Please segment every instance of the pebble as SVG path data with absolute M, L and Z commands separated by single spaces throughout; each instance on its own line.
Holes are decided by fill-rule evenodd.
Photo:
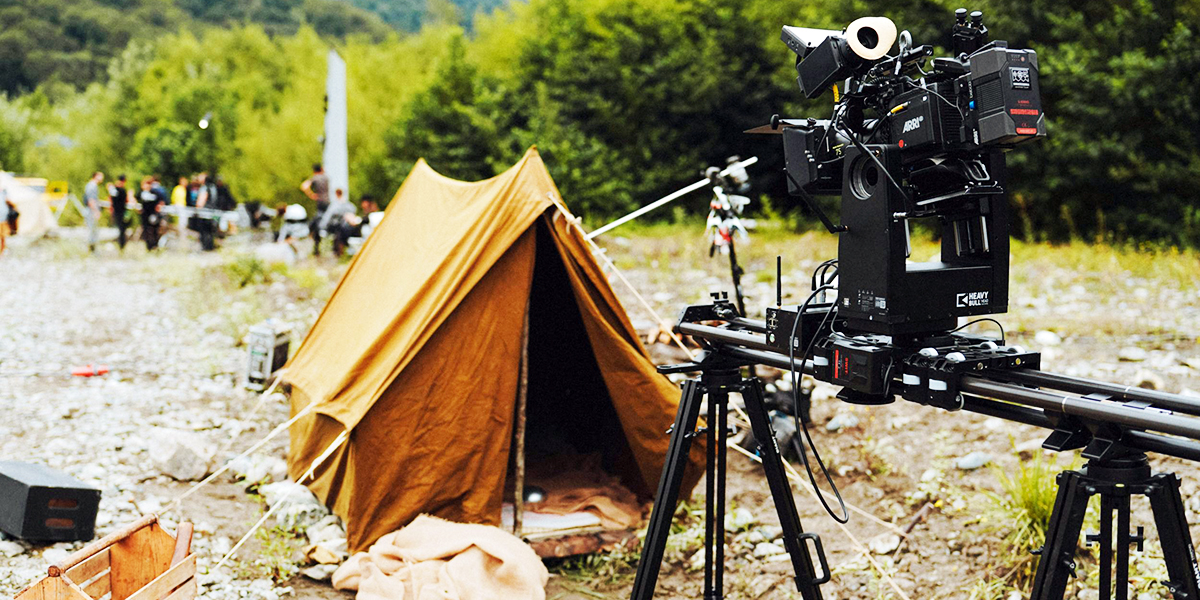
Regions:
M 736 509 L 734 512 L 725 516 L 725 529 L 728 531 L 742 531 L 757 523 L 757 520 L 752 512 L 746 508 L 742 507 Z
M 0 553 L 7 557 L 13 557 L 24 553 L 25 549 L 21 544 L 10 541 L 0 541 Z
M 339 565 L 330 565 L 320 564 L 305 569 L 301 571 L 304 576 L 317 581 L 325 581 L 330 579 L 332 575 Z
M 1148 357 L 1148 353 L 1145 349 L 1130 346 L 1121 349 L 1118 353 L 1118 360 L 1126 362 L 1140 362 L 1145 361 Z
M 899 535 L 890 533 L 882 534 L 872 539 L 867 545 L 873 554 L 880 555 L 890 554 L 899 548 L 901 540 Z
M 1041 330 L 1036 333 L 1034 337 L 1034 342 L 1042 346 L 1059 346 L 1062 342 L 1062 338 L 1055 332 L 1047 330 Z
M 974 470 L 984 466 L 991 462 L 993 459 L 991 455 L 985 452 L 979 451 L 975 451 L 958 459 L 955 463 L 956 468 L 963 470 Z
M 1139 369 L 1135 374 L 1134 379 L 1134 383 L 1136 387 L 1152 390 L 1163 390 L 1166 386 L 1165 380 L 1161 376 L 1154 372 L 1147 369 Z
M 764 558 L 770 556 L 781 554 L 786 552 L 785 548 L 772 542 L 763 542 L 755 545 L 752 555 L 757 558 Z
M 855 427 L 859 424 L 859 419 L 854 414 L 842 412 L 835 415 L 826 425 L 826 430 L 830 432 L 837 432 L 843 429 Z

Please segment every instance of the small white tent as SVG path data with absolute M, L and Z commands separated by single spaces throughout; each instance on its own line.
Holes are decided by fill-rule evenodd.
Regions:
M 58 227 L 53 211 L 44 199 L 46 180 L 29 180 L 21 181 L 13 177 L 11 173 L 0 172 L 0 198 L 5 198 L 15 206 L 20 215 L 17 235 L 29 238 L 40 238 Z

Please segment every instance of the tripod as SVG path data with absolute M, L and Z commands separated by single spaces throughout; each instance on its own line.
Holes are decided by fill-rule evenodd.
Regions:
M 693 438 L 703 433 L 707 438 L 705 537 L 704 600 L 719 600 L 723 597 L 725 489 L 728 401 L 730 392 L 741 393 L 783 532 L 783 542 L 790 556 L 796 578 L 796 586 L 804 600 L 821 600 L 819 585 L 829 581 L 829 570 L 819 535 L 803 531 L 766 409 L 760 379 L 743 377 L 741 367 L 745 365 L 713 353 L 703 353 L 698 362 L 659 368 L 662 373 L 702 372 L 699 380 L 688 380 L 683 384 L 681 400 L 671 435 L 665 465 L 659 484 L 631 596 L 632 600 L 652 600 Z M 696 430 L 702 400 L 707 394 L 708 400 L 707 427 Z M 817 578 L 808 544 L 811 539 L 823 574 Z
M 1101 518 L 1100 533 L 1086 535 L 1087 543 L 1100 543 L 1100 600 L 1129 600 L 1128 582 L 1130 546 L 1135 545 L 1141 550 L 1144 542 L 1143 527 L 1139 526 L 1136 535 L 1130 535 L 1130 498 L 1136 494 L 1149 498 L 1170 578 L 1164 584 L 1177 600 L 1200 600 L 1200 574 L 1179 489 L 1180 481 L 1176 475 L 1164 473 L 1152 474 L 1146 455 L 1141 452 L 1129 452 L 1115 458 L 1103 457 L 1090 459 L 1081 471 L 1066 471 L 1057 476 L 1058 490 L 1044 546 L 1036 552 L 1042 557 L 1035 576 L 1031 600 L 1059 600 L 1063 598 L 1068 578 L 1075 576 L 1074 554 L 1090 496 L 1099 494 L 1101 501 Z M 1113 541 L 1116 546 L 1115 596 L 1113 596 Z M 1117 527 L 1113 532 L 1113 515 L 1116 511 Z

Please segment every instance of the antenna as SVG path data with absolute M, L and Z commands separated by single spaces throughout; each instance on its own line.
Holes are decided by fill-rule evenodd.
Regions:
M 777 308 L 781 307 L 783 294 L 782 289 L 782 259 L 781 255 L 777 255 L 777 275 L 776 279 L 777 287 Z

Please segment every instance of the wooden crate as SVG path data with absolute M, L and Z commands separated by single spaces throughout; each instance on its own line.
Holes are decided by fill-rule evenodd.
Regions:
M 180 525 L 178 540 L 158 524 L 156 515 L 150 515 L 85 547 L 58 564 L 49 566 L 47 576 L 17 594 L 13 600 L 186 600 L 194 598 L 197 592 L 195 555 L 190 552 L 191 528 L 188 524 Z

